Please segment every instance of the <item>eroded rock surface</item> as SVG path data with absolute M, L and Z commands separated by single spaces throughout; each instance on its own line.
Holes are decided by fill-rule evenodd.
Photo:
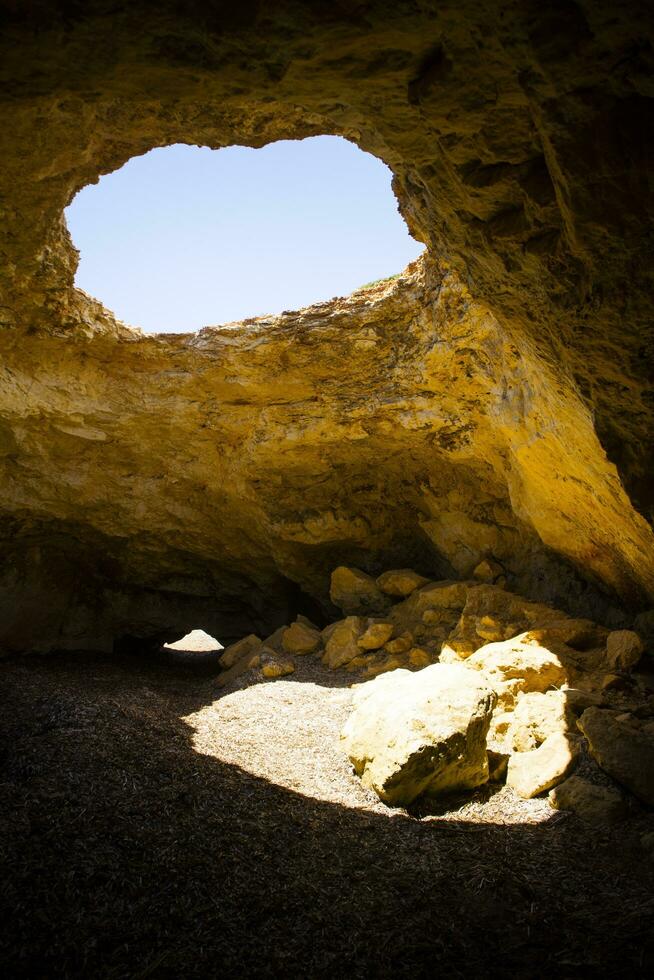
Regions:
M 173 639 L 198 625 L 224 640 L 255 630 L 263 636 L 301 611 L 329 613 L 329 571 L 346 562 L 372 575 L 408 565 L 429 576 L 470 578 L 485 560 L 502 570 L 509 588 L 592 617 L 610 617 L 610 596 L 643 608 L 654 598 L 651 450 L 654 411 L 650 282 L 652 31 L 650 7 L 636 3 L 510 5 L 464 0 L 456 6 L 245 4 L 236 12 L 213 4 L 131 3 L 108 14 L 105 3 L 4 6 L 1 33 L 2 129 L 0 308 L 1 645 L 4 650 L 109 647 L 116 641 Z M 342 134 L 388 162 L 402 213 L 428 255 L 398 281 L 308 309 L 186 335 L 146 337 L 116 322 L 100 304 L 72 288 L 76 259 L 61 213 L 77 190 L 139 153 L 174 142 L 256 145 L 318 133 Z

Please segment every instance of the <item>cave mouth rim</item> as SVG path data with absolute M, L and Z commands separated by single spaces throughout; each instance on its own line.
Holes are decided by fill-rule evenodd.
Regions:
M 411 226 L 402 208 L 401 199 L 396 187 L 396 175 L 391 165 L 380 155 L 363 146 L 353 134 L 346 135 L 329 127 L 322 127 L 318 130 L 302 135 L 280 135 L 267 140 L 217 142 L 176 137 L 123 156 L 113 167 L 101 169 L 73 189 L 61 213 L 61 219 L 72 253 L 72 273 L 71 292 L 82 302 L 100 306 L 103 316 L 134 335 L 147 340 L 185 342 L 206 331 L 236 330 L 262 326 L 286 314 L 295 314 L 332 303 L 345 301 L 356 294 L 379 287 L 387 287 L 404 278 L 416 263 L 424 261 L 430 254 L 430 245 Z M 388 179 L 388 188 L 381 194 L 376 192 L 373 206 L 369 210 L 369 216 L 378 212 L 380 202 L 388 208 L 389 217 L 398 224 L 397 230 L 387 229 L 382 241 L 388 246 L 387 252 L 400 251 L 400 239 L 404 236 L 403 251 L 414 250 L 416 254 L 400 257 L 399 264 L 392 261 L 393 271 L 387 274 L 381 269 L 362 271 L 357 278 L 364 281 L 371 274 L 372 278 L 350 288 L 319 283 L 314 291 L 323 294 L 324 298 L 303 298 L 285 303 L 280 299 L 271 303 L 262 311 L 229 317 L 225 315 L 210 320 L 190 329 L 142 326 L 142 317 L 124 319 L 115 312 L 116 302 L 108 304 L 98 295 L 103 290 L 78 284 L 78 274 L 90 242 L 78 245 L 69 223 L 69 211 L 84 191 L 98 187 L 103 178 L 117 175 L 130 164 L 156 152 L 177 149 L 208 151 L 215 155 L 221 150 L 259 150 L 284 144 L 302 144 L 323 138 L 355 149 L 353 160 L 359 162 L 359 154 L 375 163 Z M 333 256 L 341 255 L 339 245 L 347 241 L 352 231 L 366 225 L 358 218 L 348 226 L 339 227 L 337 239 L 332 250 Z M 335 189 L 343 186 L 337 175 L 323 174 L 325 184 L 331 182 Z M 101 226 L 107 215 L 87 219 L 91 231 Z M 117 238 L 112 244 L 113 260 L 121 253 L 121 239 Z M 298 237 L 296 254 L 290 257 L 291 265 L 302 253 L 302 237 Z M 237 250 L 240 266 L 246 268 L 248 262 L 245 251 Z M 315 264 L 321 267 L 333 258 L 328 252 L 324 257 L 319 255 Z M 273 182 L 277 176 L 274 165 L 264 176 L 267 181 Z M 172 188 L 180 179 L 174 172 L 166 179 Z M 319 241 L 321 237 L 319 229 L 310 231 L 310 240 Z M 288 277 L 291 282 L 302 282 L 303 276 L 295 273 Z M 157 195 L 157 205 L 165 199 L 165 187 Z M 192 290 L 192 286 L 177 291 L 186 297 Z M 153 281 L 152 291 L 146 290 L 152 297 L 157 295 L 157 287 Z M 274 255 L 272 236 L 268 254 Z M 361 248 L 356 251 L 365 255 L 366 250 Z M 353 187 L 358 179 L 353 173 Z M 384 261 L 379 253 L 375 260 Z M 220 241 L 220 230 L 214 240 Z M 370 238 L 378 238 L 371 230 Z M 240 212 L 238 207 L 235 212 L 238 219 Z M 151 218 L 157 220 L 154 209 Z M 176 237 L 172 228 L 170 238 Z M 190 270 L 181 278 L 183 282 Z M 371 178 L 367 174 L 365 184 Z M 87 211 L 93 211 L 93 203 Z

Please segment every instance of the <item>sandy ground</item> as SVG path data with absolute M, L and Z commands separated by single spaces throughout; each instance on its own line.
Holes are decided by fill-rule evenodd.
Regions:
M 215 684 L 217 653 L 210 648 L 192 655 L 174 649 L 146 659 L 68 655 L 7 661 L 0 668 L 3 689 L 0 829 L 2 957 L 8 977 L 359 977 L 424 976 L 581 977 L 650 975 L 654 966 L 653 868 L 638 845 L 641 832 L 654 826 L 651 816 L 637 809 L 618 831 L 590 830 L 573 816 L 553 812 L 545 800 L 520 801 L 507 789 L 488 788 L 430 811 L 390 810 L 361 786 L 339 746 L 338 732 L 350 709 L 352 676 L 327 671 L 312 658 L 300 659 L 295 675 L 273 682 L 255 682 L 252 676 L 221 692 Z

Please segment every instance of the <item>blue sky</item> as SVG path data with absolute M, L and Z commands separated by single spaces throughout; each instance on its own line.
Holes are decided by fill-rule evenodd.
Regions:
M 149 331 L 189 331 L 242 318 L 293 309 L 349 292 L 369 281 L 399 273 L 424 247 L 410 238 L 391 190 L 391 173 L 383 163 L 341 138 L 322 136 L 299 141 L 281 141 L 257 150 L 234 146 L 219 150 L 178 145 L 150 151 L 80 192 L 66 211 L 69 229 L 81 256 L 75 283 L 114 311 L 121 320 Z

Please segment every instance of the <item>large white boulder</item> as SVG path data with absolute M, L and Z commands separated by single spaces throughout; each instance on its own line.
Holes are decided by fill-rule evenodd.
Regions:
M 439 795 L 458 790 L 473 788 L 489 780 L 486 739 L 496 696 L 484 677 L 460 665 L 435 664 L 415 673 L 405 670 L 397 670 L 381 676 L 359 688 L 355 695 L 355 709 L 345 725 L 341 736 L 344 748 L 365 786 L 372 788 L 382 800 L 393 805 L 408 805 L 422 794 Z

